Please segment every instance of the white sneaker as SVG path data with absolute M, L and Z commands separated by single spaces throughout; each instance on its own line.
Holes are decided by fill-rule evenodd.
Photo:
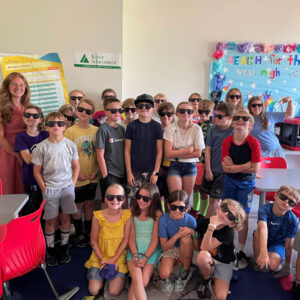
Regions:
M 192 276 L 192 271 L 190 268 L 188 271 L 188 274 L 186 278 L 184 279 L 183 279 L 180 277 L 175 281 L 174 290 L 178 292 L 181 291 L 183 291 L 187 283 Z M 181 273 L 182 275 L 182 270 Z

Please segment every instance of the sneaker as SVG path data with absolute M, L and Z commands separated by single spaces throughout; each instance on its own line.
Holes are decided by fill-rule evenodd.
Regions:
M 49 267 L 56 266 L 58 265 L 58 261 L 57 257 L 56 248 L 54 247 L 48 247 L 47 250 L 47 264 Z
M 85 235 L 83 234 L 79 234 L 81 235 L 75 235 L 73 239 L 74 242 L 76 246 L 80 248 L 84 248 L 88 247 L 89 244 L 87 239 Z
M 180 276 L 176 281 L 175 280 L 174 291 L 183 291 L 187 283 L 191 277 L 192 276 L 192 272 L 191 269 L 187 270 L 182 269 L 181 272 Z M 189 274 L 186 274 L 187 272 Z M 183 274 L 184 272 L 185 274 Z
M 70 226 L 70 231 L 69 229 L 70 233 L 69 232 L 70 236 L 74 236 L 75 234 L 75 227 L 73 223 L 71 223 Z
M 239 251 L 237 254 L 237 263 L 238 269 L 245 269 L 248 265 L 248 261 L 249 259 L 243 251 Z
M 211 298 L 212 294 L 211 279 L 207 280 L 209 281 L 202 280 L 202 281 L 199 286 L 197 291 L 198 293 L 198 297 L 202 299 L 209 298 Z
M 70 263 L 71 259 L 71 257 L 69 251 L 69 245 L 67 244 L 60 246 L 61 250 L 60 254 L 60 258 L 59 262 L 63 264 L 67 264 Z
M 165 279 L 167 280 L 160 280 L 160 285 L 159 283 L 161 291 L 168 292 L 170 292 L 174 290 L 174 283 L 169 279 Z

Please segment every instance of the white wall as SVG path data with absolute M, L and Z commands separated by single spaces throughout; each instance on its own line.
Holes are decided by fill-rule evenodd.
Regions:
M 122 82 L 123 98 L 135 96 L 145 92 L 152 94 L 163 92 L 168 96 L 169 100 L 175 103 L 186 99 L 193 92 L 199 92 L 203 97 L 207 97 L 210 64 L 212 60 L 211 56 L 214 50 L 213 45 L 219 41 L 228 41 L 243 42 L 247 41 L 277 43 L 300 42 L 299 35 L 300 21 L 299 16 L 300 2 L 296 0 L 281 1 L 267 0 L 254 0 L 250 1 L 240 0 L 218 0 L 212 1 L 200 0 L 124 0 L 123 7 L 123 71 Z
M 74 68 L 74 51 L 89 51 L 115 53 L 122 53 L 122 0 L 90 0 L 86 1 L 78 0 L 41 0 L 18 0 L 12 1 L 4 0 L 0 0 L 1 9 L 0 28 L 0 52 L 15 53 L 33 53 L 44 54 L 50 52 L 58 52 L 62 61 L 68 89 L 69 91 L 76 88 L 84 91 L 94 100 L 100 100 L 99 96 L 102 90 L 108 87 L 116 89 L 117 93 L 121 95 L 122 74 L 121 70 L 115 69 Z

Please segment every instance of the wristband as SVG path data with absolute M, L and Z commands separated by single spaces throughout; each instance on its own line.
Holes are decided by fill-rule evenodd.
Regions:
M 213 232 L 214 230 L 210 228 L 207 228 L 207 231 L 209 231 Z
M 198 232 L 196 230 L 195 233 L 192 237 L 194 239 L 198 239 Z
M 216 225 L 212 224 L 208 224 L 208 228 L 210 226 L 211 227 L 215 230 L 216 229 Z

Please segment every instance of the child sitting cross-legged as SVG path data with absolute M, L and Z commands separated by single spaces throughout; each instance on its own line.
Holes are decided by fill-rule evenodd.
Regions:
M 194 230 L 196 227 L 196 223 L 195 218 L 185 212 L 189 209 L 189 199 L 187 193 L 182 190 L 176 190 L 169 195 L 167 206 L 169 213 L 164 214 L 160 219 L 159 224 L 159 234 L 161 246 L 163 251 L 159 269 L 159 276 L 161 279 L 162 290 L 167 291 L 182 291 L 192 274 L 190 268 L 192 260 L 194 247 L 193 236 L 194 238 Z M 170 280 L 170 276 L 176 263 L 180 259 L 183 265 L 178 278 L 174 283 Z
M 198 219 L 196 231 L 199 236 L 199 241 L 201 242 L 200 249 L 197 259 L 197 264 L 202 275 L 203 279 L 198 289 L 198 294 L 199 298 L 210 298 L 214 293 L 216 299 L 226 299 L 228 294 L 230 281 L 233 273 L 234 262 L 236 258 L 234 251 L 234 230 L 241 230 L 245 219 L 245 213 L 241 205 L 236 201 L 229 199 L 225 199 L 217 209 L 216 214 L 208 219 Z M 212 288 L 212 280 L 213 278 L 214 288 Z

